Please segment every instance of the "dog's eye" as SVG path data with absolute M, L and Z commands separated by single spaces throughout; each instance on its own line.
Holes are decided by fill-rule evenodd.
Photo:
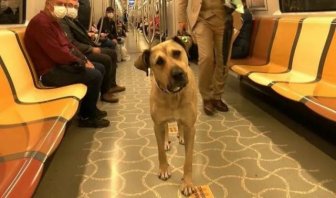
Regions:
M 165 60 L 161 57 L 158 57 L 158 58 L 156 62 L 157 65 L 164 65 L 165 64 Z
M 181 51 L 177 50 L 173 50 L 172 52 L 172 56 L 175 58 L 179 58 L 181 54 Z

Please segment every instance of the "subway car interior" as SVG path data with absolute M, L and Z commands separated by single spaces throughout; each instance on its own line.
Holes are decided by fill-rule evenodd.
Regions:
M 336 198 L 336 0 L 92 0 L 0 0 L 0 75 L 1 79 L 0 116 L 0 196 L 6 198 L 75 198 L 125 198 L 129 197 L 156 198 L 192 197 L 197 198 Z M 218 94 L 213 98 L 206 94 Z M 244 37 L 245 41 L 237 42 Z

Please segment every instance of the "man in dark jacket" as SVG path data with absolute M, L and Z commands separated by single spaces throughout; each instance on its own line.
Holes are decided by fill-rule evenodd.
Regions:
M 117 66 L 116 61 L 117 60 L 116 53 L 114 50 L 107 48 L 102 48 L 95 44 L 88 35 L 86 30 L 77 19 L 78 9 L 78 0 L 69 0 L 67 6 L 67 16 L 62 19 L 60 23 L 68 38 L 80 51 L 86 55 L 89 60 L 96 62 L 102 63 L 105 67 L 106 72 L 104 78 L 102 88 L 101 90 L 102 94 L 101 100 L 112 103 L 118 102 L 118 99 L 111 94 L 118 92 L 124 91 L 125 87 L 117 85 L 116 80 L 116 70 Z
M 107 7 L 106 10 L 106 16 L 100 19 L 97 26 L 99 30 L 103 22 L 102 31 L 102 32 L 107 34 L 107 37 L 113 41 L 116 45 L 118 42 L 118 37 L 117 28 L 116 24 L 114 20 L 114 9 L 111 7 Z

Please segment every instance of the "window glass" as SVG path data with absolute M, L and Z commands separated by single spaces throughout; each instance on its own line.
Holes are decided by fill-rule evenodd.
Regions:
M 0 0 L 0 25 L 7 24 L 23 24 L 25 21 L 25 13 L 26 1 L 24 0 Z
M 336 11 L 336 1 L 334 0 L 279 0 L 280 4 L 280 10 L 283 12 L 308 12 L 327 11 Z

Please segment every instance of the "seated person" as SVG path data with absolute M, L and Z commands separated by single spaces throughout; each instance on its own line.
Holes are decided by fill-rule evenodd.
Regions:
M 15 1 L 11 0 L 1 0 L 0 9 L 0 24 L 16 24 L 20 23 L 19 9 L 19 5 Z
M 118 61 L 127 60 L 131 59 L 130 58 L 124 45 L 124 39 L 118 35 L 117 30 L 117 26 L 114 20 L 114 9 L 111 7 L 107 7 L 106 10 L 106 16 L 100 19 L 98 23 L 98 29 L 100 29 L 102 23 L 102 33 L 108 34 L 107 35 L 107 37 L 112 40 L 115 44 L 119 44 L 119 46 L 117 46 Z
M 99 91 L 102 81 L 102 73 L 96 69 L 92 63 L 70 43 L 59 24 L 59 20 L 63 18 L 66 14 L 66 9 L 65 5 L 68 0 L 46 0 L 45 6 L 44 10 L 31 19 L 26 30 L 24 40 L 28 54 L 29 54 L 42 83 L 47 86 L 53 86 L 58 87 L 78 83 L 84 83 L 87 87 L 87 92 L 81 103 L 79 111 L 79 127 L 105 127 L 109 126 L 110 122 L 104 118 L 107 114 L 107 113 L 98 109 L 96 105 L 99 95 Z M 76 65 L 80 65 L 82 70 L 75 72 L 63 68 L 66 67 L 70 67 L 71 68 Z
M 249 10 L 246 5 L 246 1 L 244 0 L 242 2 L 244 6 L 244 13 L 242 14 L 242 18 L 243 24 L 237 37 L 234 42 L 232 47 L 231 58 L 235 59 L 247 57 L 249 53 L 250 43 L 251 36 L 252 32 L 253 25 L 252 16 L 251 12 Z
M 65 32 L 69 40 L 83 53 L 87 56 L 89 60 L 101 63 L 105 66 L 106 73 L 105 74 L 101 90 L 102 94 L 101 100 L 107 102 L 113 103 L 119 101 L 112 93 L 123 91 L 126 89 L 124 87 L 117 85 L 116 80 L 116 71 L 117 65 L 116 63 L 117 59 L 115 50 L 107 48 L 102 48 L 96 45 L 91 39 L 88 35 L 85 29 L 77 19 L 78 7 L 78 0 L 68 0 L 67 7 L 67 16 L 63 18 L 60 22 L 61 26 Z

